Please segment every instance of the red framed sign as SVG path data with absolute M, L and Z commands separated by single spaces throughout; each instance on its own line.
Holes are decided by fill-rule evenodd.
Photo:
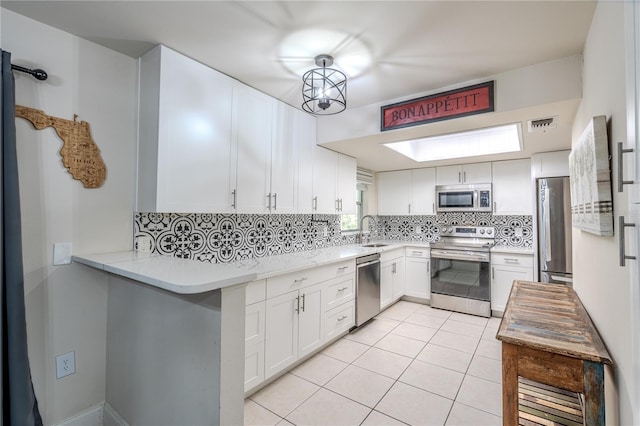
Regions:
M 381 131 L 413 126 L 455 118 L 494 111 L 494 80 L 488 82 L 410 100 L 381 107 Z

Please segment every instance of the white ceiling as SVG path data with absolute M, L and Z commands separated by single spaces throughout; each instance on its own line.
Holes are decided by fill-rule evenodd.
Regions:
M 331 54 L 348 76 L 348 109 L 400 98 L 575 54 L 582 51 L 596 3 L 587 1 L 244 1 L 1 1 L 3 7 L 136 58 L 156 44 L 163 44 L 298 108 L 301 103 L 301 77 L 289 69 L 306 70 L 314 67 L 313 56 L 324 53 Z M 365 65 L 357 74 L 348 71 L 354 58 Z M 321 35 L 299 42 L 309 30 L 319 31 Z

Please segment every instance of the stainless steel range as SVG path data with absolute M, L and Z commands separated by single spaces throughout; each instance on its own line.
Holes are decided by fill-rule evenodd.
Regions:
M 491 316 L 490 298 L 491 294 L 490 263 L 490 250 L 495 242 L 494 237 L 495 229 L 490 227 L 453 226 L 442 228 L 440 241 L 431 244 L 431 306 L 444 309 L 487 317 Z

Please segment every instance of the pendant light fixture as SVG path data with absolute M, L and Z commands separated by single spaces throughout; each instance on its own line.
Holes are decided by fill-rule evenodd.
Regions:
M 340 113 L 346 109 L 346 88 L 347 80 L 345 74 L 333 68 L 326 68 L 332 66 L 334 61 L 332 56 L 324 54 L 315 57 L 315 63 L 319 67 L 306 72 L 303 76 L 303 86 L 302 91 L 303 101 L 302 108 L 307 112 L 317 115 L 328 115 Z

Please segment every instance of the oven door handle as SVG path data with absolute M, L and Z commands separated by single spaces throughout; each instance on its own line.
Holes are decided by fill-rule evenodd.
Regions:
M 450 251 L 436 250 L 432 249 L 430 253 L 432 258 L 456 260 L 465 260 L 472 261 L 489 262 L 489 256 L 484 254 L 476 254 L 458 253 Z

